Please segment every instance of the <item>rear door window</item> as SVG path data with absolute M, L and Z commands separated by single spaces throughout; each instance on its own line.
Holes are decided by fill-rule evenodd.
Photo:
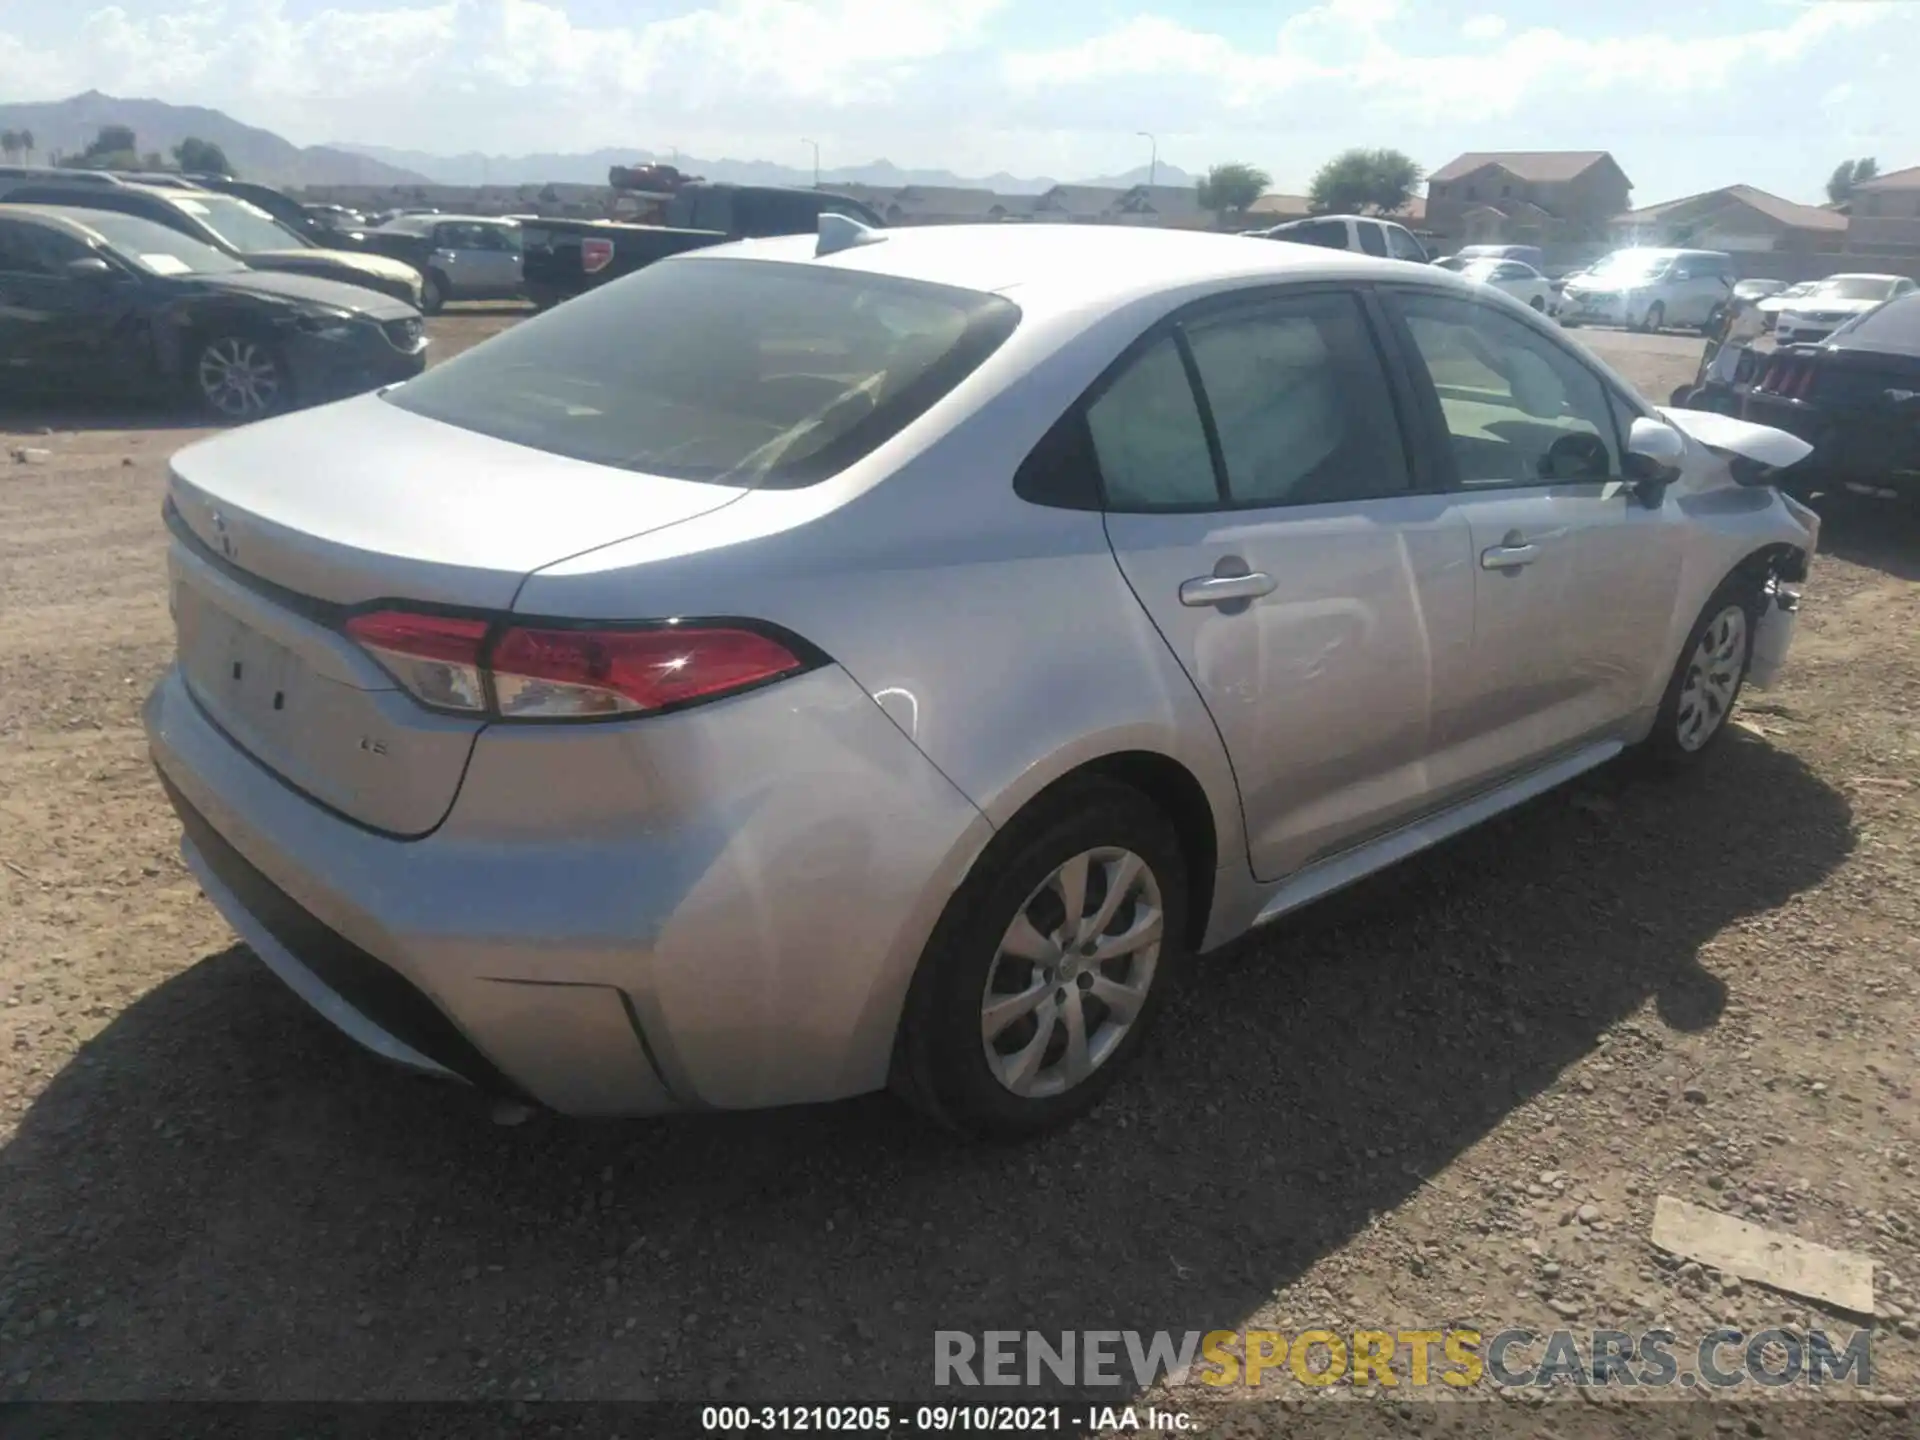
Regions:
M 1349 241 L 1346 223 L 1342 221 L 1307 221 L 1298 223 L 1279 234 L 1277 238 L 1288 241 L 1344 250 L 1348 248 Z
M 462 428 L 583 461 L 659 475 L 731 485 L 790 489 L 836 474 L 909 425 L 966 378 L 1016 328 L 1020 310 L 1003 296 L 853 271 L 750 260 L 667 259 L 524 323 L 384 394 L 385 403 Z
M 1087 409 L 1087 425 L 1109 509 L 1125 511 L 1208 508 L 1222 503 L 1205 426 L 1178 341 L 1169 334 L 1151 343 Z
M 1411 483 L 1397 419 L 1383 365 L 1357 298 L 1346 291 L 1281 297 L 1192 322 L 1185 326 L 1201 386 L 1220 446 L 1230 499 L 1239 506 L 1271 506 L 1375 498 L 1407 492 Z
M 1387 243 L 1381 226 L 1377 223 L 1357 220 L 1355 224 L 1361 248 L 1367 254 L 1384 258 L 1388 253 Z
M 1427 258 L 1423 249 L 1411 233 L 1398 226 L 1390 225 L 1385 227 L 1389 254 L 1394 258 L 1423 264 Z

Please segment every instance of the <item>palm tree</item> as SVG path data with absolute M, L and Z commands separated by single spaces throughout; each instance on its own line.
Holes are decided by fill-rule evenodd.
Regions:
M 25 156 L 28 162 L 31 163 L 35 150 L 35 137 L 29 129 L 21 128 L 16 135 L 20 150 Z
M 9 129 L 0 132 L 0 153 L 4 154 L 6 160 L 11 162 L 21 150 L 20 136 L 15 130 Z

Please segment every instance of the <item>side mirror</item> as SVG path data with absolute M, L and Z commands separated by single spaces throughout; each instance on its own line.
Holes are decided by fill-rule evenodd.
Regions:
M 98 257 L 90 256 L 69 261 L 65 266 L 65 273 L 72 279 L 99 279 L 111 277 L 114 273 L 113 268 L 108 262 Z
M 1638 417 L 1633 422 L 1628 436 L 1624 469 L 1642 503 L 1651 508 L 1659 506 L 1666 487 L 1677 475 L 1685 456 L 1687 447 L 1685 438 L 1677 429 L 1661 421 L 1647 417 Z

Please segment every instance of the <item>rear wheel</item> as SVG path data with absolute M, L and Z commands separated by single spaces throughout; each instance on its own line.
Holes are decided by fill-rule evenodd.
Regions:
M 1544 313 L 1546 308 L 1544 300 L 1540 296 L 1535 296 L 1529 302 L 1531 308 L 1537 312 Z
M 1048 799 L 997 837 L 948 906 L 922 961 L 903 1021 L 895 1084 L 913 1105 L 950 1127 L 981 1136 L 1017 1137 L 1060 1126 L 1092 1110 L 1135 1054 L 1186 950 L 1187 886 L 1184 858 L 1173 826 L 1151 802 L 1128 787 L 1102 781 L 1077 786 Z
M 1640 328 L 1650 332 L 1657 332 L 1664 327 L 1666 314 L 1663 302 L 1655 301 L 1649 307 Z
M 187 377 L 201 405 L 219 419 L 243 423 L 263 418 L 285 408 L 291 398 L 285 363 L 274 347 L 262 339 L 242 334 L 223 334 L 208 339 L 195 351 Z
M 1735 574 L 1724 581 L 1707 602 L 1688 637 L 1664 695 L 1653 730 L 1644 745 L 1647 757 L 1668 770 L 1683 769 L 1697 762 L 1724 733 L 1748 672 L 1761 598 L 1757 583 L 1749 576 Z

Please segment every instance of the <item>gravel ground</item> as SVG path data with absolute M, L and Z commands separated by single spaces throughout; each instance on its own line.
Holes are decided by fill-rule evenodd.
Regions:
M 851 1398 L 924 1393 L 936 1329 L 1406 1328 L 1816 1326 L 1848 1332 L 1856 1319 L 1662 1259 L 1645 1238 L 1660 1191 L 1871 1256 L 1879 1265 L 1874 1390 L 1912 1397 L 1920 1386 L 1920 1111 L 1915 1104 L 1920 906 L 1915 873 L 1920 525 L 1912 509 L 1836 501 L 1785 686 L 1752 702 L 1713 767 L 1677 786 L 1605 771 L 1215 956 L 1194 974 L 1137 1074 L 1090 1123 L 1028 1148 L 965 1148 L 923 1131 L 884 1098 L 800 1111 L 625 1124 L 493 1123 L 477 1096 L 392 1072 L 332 1033 L 240 948 L 180 865 L 175 826 L 145 760 L 136 710 L 170 655 L 158 509 L 166 455 L 196 433 L 155 415 L 1 416 L 0 655 L 0 1398 Z M 1693 373 L 1697 340 L 1577 332 L 1657 399 Z M 465 310 L 433 322 L 438 357 L 497 329 L 508 316 Z M 16 445 L 50 453 L 8 465 Z

